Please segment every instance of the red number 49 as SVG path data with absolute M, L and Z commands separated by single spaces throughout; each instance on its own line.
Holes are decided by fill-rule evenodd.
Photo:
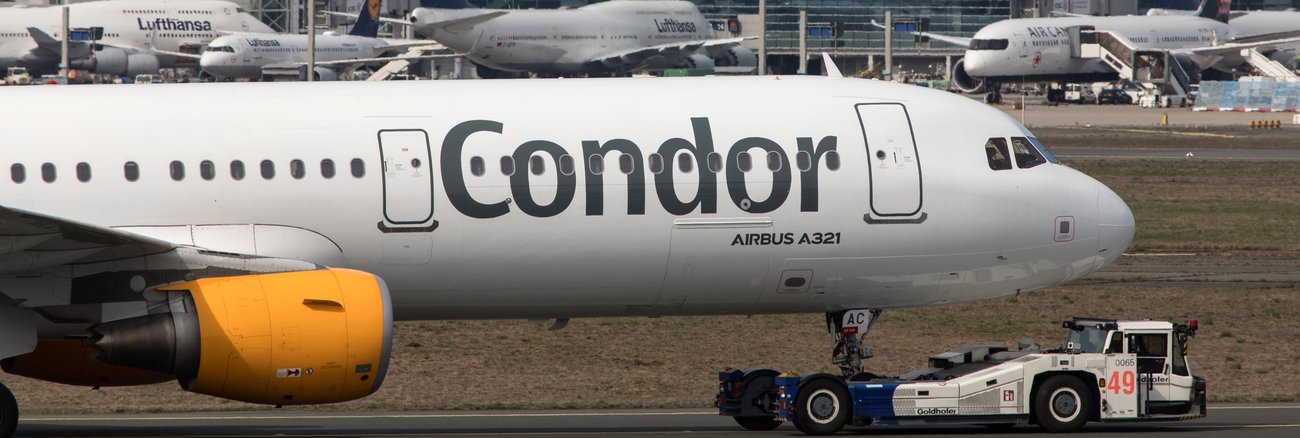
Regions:
M 1136 379 L 1133 371 L 1124 371 L 1122 374 L 1116 370 L 1111 376 L 1109 385 L 1106 387 L 1110 391 L 1117 394 L 1122 393 L 1126 395 L 1131 394 L 1135 391 L 1136 385 Z

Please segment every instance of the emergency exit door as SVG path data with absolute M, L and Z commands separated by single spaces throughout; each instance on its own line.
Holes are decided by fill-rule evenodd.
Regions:
M 856 106 L 868 153 L 870 186 L 870 206 L 872 215 L 889 218 L 909 217 L 919 214 L 922 204 L 922 184 L 919 160 L 910 122 L 905 107 L 900 104 L 860 104 Z
M 433 176 L 428 135 L 422 130 L 382 130 L 378 135 L 383 175 L 383 217 L 387 225 L 407 227 L 421 227 L 431 222 L 433 214 Z

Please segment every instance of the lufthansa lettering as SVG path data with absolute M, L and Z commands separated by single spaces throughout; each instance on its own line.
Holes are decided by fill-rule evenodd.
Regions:
M 274 40 L 255 38 L 244 39 L 250 46 L 255 47 L 280 47 L 281 45 L 278 40 Z
M 186 20 L 170 18 L 157 18 L 151 21 L 137 16 L 137 22 L 139 30 L 156 30 L 179 31 L 212 31 L 213 27 L 212 22 L 205 20 Z
M 584 158 L 629 155 L 633 160 L 631 168 L 618 178 L 626 181 L 628 215 L 645 215 L 648 193 L 652 191 L 664 211 L 677 216 L 695 213 L 717 214 L 719 198 L 719 172 L 708 170 L 708 158 L 715 150 L 712 130 L 708 117 L 690 118 L 691 138 L 674 137 L 663 141 L 656 151 L 663 167 L 658 173 L 646 172 L 641 147 L 629 139 L 583 140 L 576 145 Z M 504 133 L 505 124 L 491 120 L 469 120 L 453 126 L 444 137 L 440 155 L 442 177 L 449 201 L 456 210 L 469 217 L 486 219 L 506 215 L 515 208 L 532 217 L 551 217 L 566 211 L 578 196 L 577 174 L 555 172 L 550 175 L 531 175 L 523 168 L 510 175 L 510 199 L 476 199 L 470 193 L 462 165 L 467 149 L 497 146 L 491 135 Z M 818 139 L 800 136 L 794 139 L 796 150 L 812 158 L 808 170 L 793 169 L 787 154 L 775 140 L 759 137 L 747 137 L 736 140 L 725 155 L 726 193 L 736 207 L 750 213 L 767 213 L 781 207 L 792 194 L 792 172 L 800 172 L 799 209 L 805 212 L 819 211 L 818 173 L 825 154 L 837 150 L 837 137 L 827 136 Z M 752 150 L 781 159 L 779 170 L 773 172 L 771 187 L 766 193 L 750 193 L 745 173 L 740 171 L 740 153 Z M 582 186 L 585 191 L 585 214 L 590 216 L 604 215 L 605 180 L 615 176 L 594 171 L 590 166 L 580 166 L 585 170 Z M 569 152 L 559 144 L 548 140 L 532 139 L 519 144 L 510 155 L 515 163 L 526 163 L 537 155 L 554 163 Z M 533 197 L 533 184 L 555 184 L 555 195 L 544 203 Z M 694 193 L 678 190 L 678 184 L 694 185 Z M 691 162 L 683 172 L 678 163 Z
M 665 33 L 693 33 L 697 31 L 697 27 L 694 23 L 687 21 L 679 21 L 669 18 L 661 20 L 657 19 L 653 20 L 658 32 Z

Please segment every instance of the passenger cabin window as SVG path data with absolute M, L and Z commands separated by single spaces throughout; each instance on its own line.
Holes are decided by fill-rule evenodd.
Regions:
M 743 172 L 748 172 L 752 170 L 753 165 L 752 161 L 752 157 L 749 152 L 740 152 L 737 157 L 737 165 L 739 169 Z
M 825 156 L 824 156 L 827 168 L 832 171 L 840 170 L 841 165 L 840 156 L 837 151 L 832 150 L 826 152 Z
M 688 153 L 682 153 L 677 156 L 678 165 L 681 172 L 685 173 L 689 173 L 693 171 L 694 159 L 692 155 Z
M 781 170 L 782 166 L 782 158 L 780 153 L 776 151 L 771 151 L 767 153 L 767 165 L 770 170 L 775 172 Z
M 1011 140 L 1011 148 L 1014 154 L 1017 167 L 1023 169 L 1031 168 L 1046 163 L 1047 161 L 1034 145 L 1032 145 L 1028 139 L 1023 137 L 1013 137 Z
M 599 175 L 603 174 L 604 168 L 604 160 L 602 155 L 589 155 L 588 162 L 589 172 L 594 175 Z
M 208 160 L 203 160 L 200 164 L 200 175 L 203 180 L 210 181 L 214 179 L 216 174 L 215 165 L 212 161 Z
M 663 172 L 664 168 L 664 160 L 661 155 L 656 153 L 649 156 L 649 162 L 648 166 L 651 173 L 655 174 L 659 174 Z
M 796 155 L 796 165 L 800 171 L 809 171 L 811 168 L 811 154 L 807 151 L 799 151 Z
M 533 175 L 542 175 L 545 171 L 545 160 L 539 155 L 530 156 L 529 163 L 530 170 Z
M 560 172 L 564 175 L 572 175 L 574 172 L 574 160 L 572 156 L 566 154 L 561 156 L 560 158 L 558 167 Z
M 363 160 L 359 158 L 355 158 L 350 162 L 351 170 L 351 174 L 356 178 L 360 178 L 364 177 L 365 173 L 365 165 Z
M 628 154 L 622 154 L 619 158 L 619 163 L 620 171 L 625 174 L 631 174 L 634 170 L 634 159 L 632 155 Z
M 1004 170 L 1011 169 L 1011 164 L 1008 152 L 1006 140 L 1002 138 L 990 138 L 985 145 L 985 151 L 990 169 L 995 170 Z
M 295 159 L 290 162 L 290 168 L 291 176 L 295 179 L 302 179 L 305 175 L 306 171 L 305 164 L 302 160 Z
M 970 50 L 1006 50 L 1009 46 L 1009 39 L 972 39 L 970 45 Z
M 720 154 L 715 152 L 707 154 L 707 164 L 710 172 L 717 173 L 721 172 L 722 166 L 722 158 Z
M 475 156 L 470 159 L 470 173 L 474 176 L 480 177 L 485 175 L 486 171 L 485 160 L 481 157 Z
M 246 175 L 246 171 L 245 166 L 243 162 L 238 160 L 233 160 L 230 165 L 230 173 L 232 179 L 238 181 L 243 179 Z
M 42 178 L 45 182 L 50 183 L 54 182 L 57 176 L 55 166 L 51 163 L 44 163 L 41 168 Z
M 260 170 L 261 176 L 265 179 L 269 180 L 274 178 L 275 174 L 275 167 L 273 161 L 269 160 L 262 160 L 260 164 Z
M 507 176 L 512 176 L 515 172 L 515 164 L 513 158 L 510 156 L 503 156 L 500 161 L 501 173 Z
M 185 173 L 184 166 L 182 162 L 178 161 L 172 161 L 169 166 L 171 178 L 176 181 L 180 181 L 184 179 Z
M 320 168 L 322 177 L 326 179 L 331 179 L 335 176 L 336 172 L 335 163 L 330 159 L 323 159 L 320 164 Z
M 11 166 L 11 179 L 16 183 L 23 183 L 26 177 L 25 172 L 25 168 L 21 163 L 16 163 Z
M 140 176 L 139 167 L 137 163 L 129 161 L 124 164 L 124 176 L 127 181 L 132 182 L 138 181 Z
M 91 178 L 91 169 L 89 163 L 82 162 L 77 164 L 76 168 L 76 172 L 77 178 L 80 182 L 88 182 Z

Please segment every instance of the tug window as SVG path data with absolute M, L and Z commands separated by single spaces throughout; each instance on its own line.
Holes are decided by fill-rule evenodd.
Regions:
M 1017 167 L 1023 169 L 1031 168 L 1046 163 L 1047 161 L 1030 142 L 1027 138 L 1021 137 L 1013 137 L 1011 140 L 1011 146 L 1015 159 Z
M 212 181 L 215 177 L 215 164 L 211 161 L 205 160 L 200 162 L 200 175 L 202 179 Z
M 138 180 L 140 176 L 139 167 L 137 163 L 133 162 L 128 162 L 124 164 L 124 176 L 127 181 L 134 182 Z
M 486 169 L 485 162 L 483 158 L 478 156 L 473 156 L 470 161 L 470 171 L 473 176 L 482 176 L 486 173 Z
M 990 138 L 984 146 L 986 155 L 990 169 L 995 170 L 1006 170 L 1011 168 L 1011 164 L 1005 139 L 1001 138 Z
M 360 178 L 364 177 L 365 173 L 365 165 L 363 160 L 359 158 L 355 158 L 350 162 L 351 170 L 351 174 L 356 178 Z
M 751 156 L 749 152 L 741 152 L 737 157 L 737 167 L 743 172 L 748 172 L 752 170 L 753 165 Z
M 11 179 L 16 183 L 20 183 L 24 182 L 26 177 L 25 172 L 25 168 L 21 163 L 16 163 L 11 166 Z
M 231 178 L 237 181 L 241 180 L 245 177 L 246 173 L 244 163 L 238 160 L 233 160 L 230 165 L 230 170 Z
M 590 155 L 589 158 L 589 162 L 588 164 L 590 172 L 594 175 L 601 175 L 604 170 L 604 163 L 603 156 L 599 155 Z
M 55 166 L 51 163 L 44 163 L 42 166 L 42 178 L 45 182 L 50 183 L 54 182 L 56 179 L 56 170 Z
M 331 179 L 335 176 L 336 172 L 335 163 L 330 159 L 323 159 L 320 164 L 321 173 L 322 177 L 327 179 Z
M 185 171 L 183 163 L 179 161 L 172 161 L 169 166 L 171 178 L 176 181 L 180 181 L 184 179 Z
M 89 163 L 82 162 L 77 164 L 76 169 L 76 173 L 77 177 L 80 182 L 88 182 L 91 178 L 91 169 Z

